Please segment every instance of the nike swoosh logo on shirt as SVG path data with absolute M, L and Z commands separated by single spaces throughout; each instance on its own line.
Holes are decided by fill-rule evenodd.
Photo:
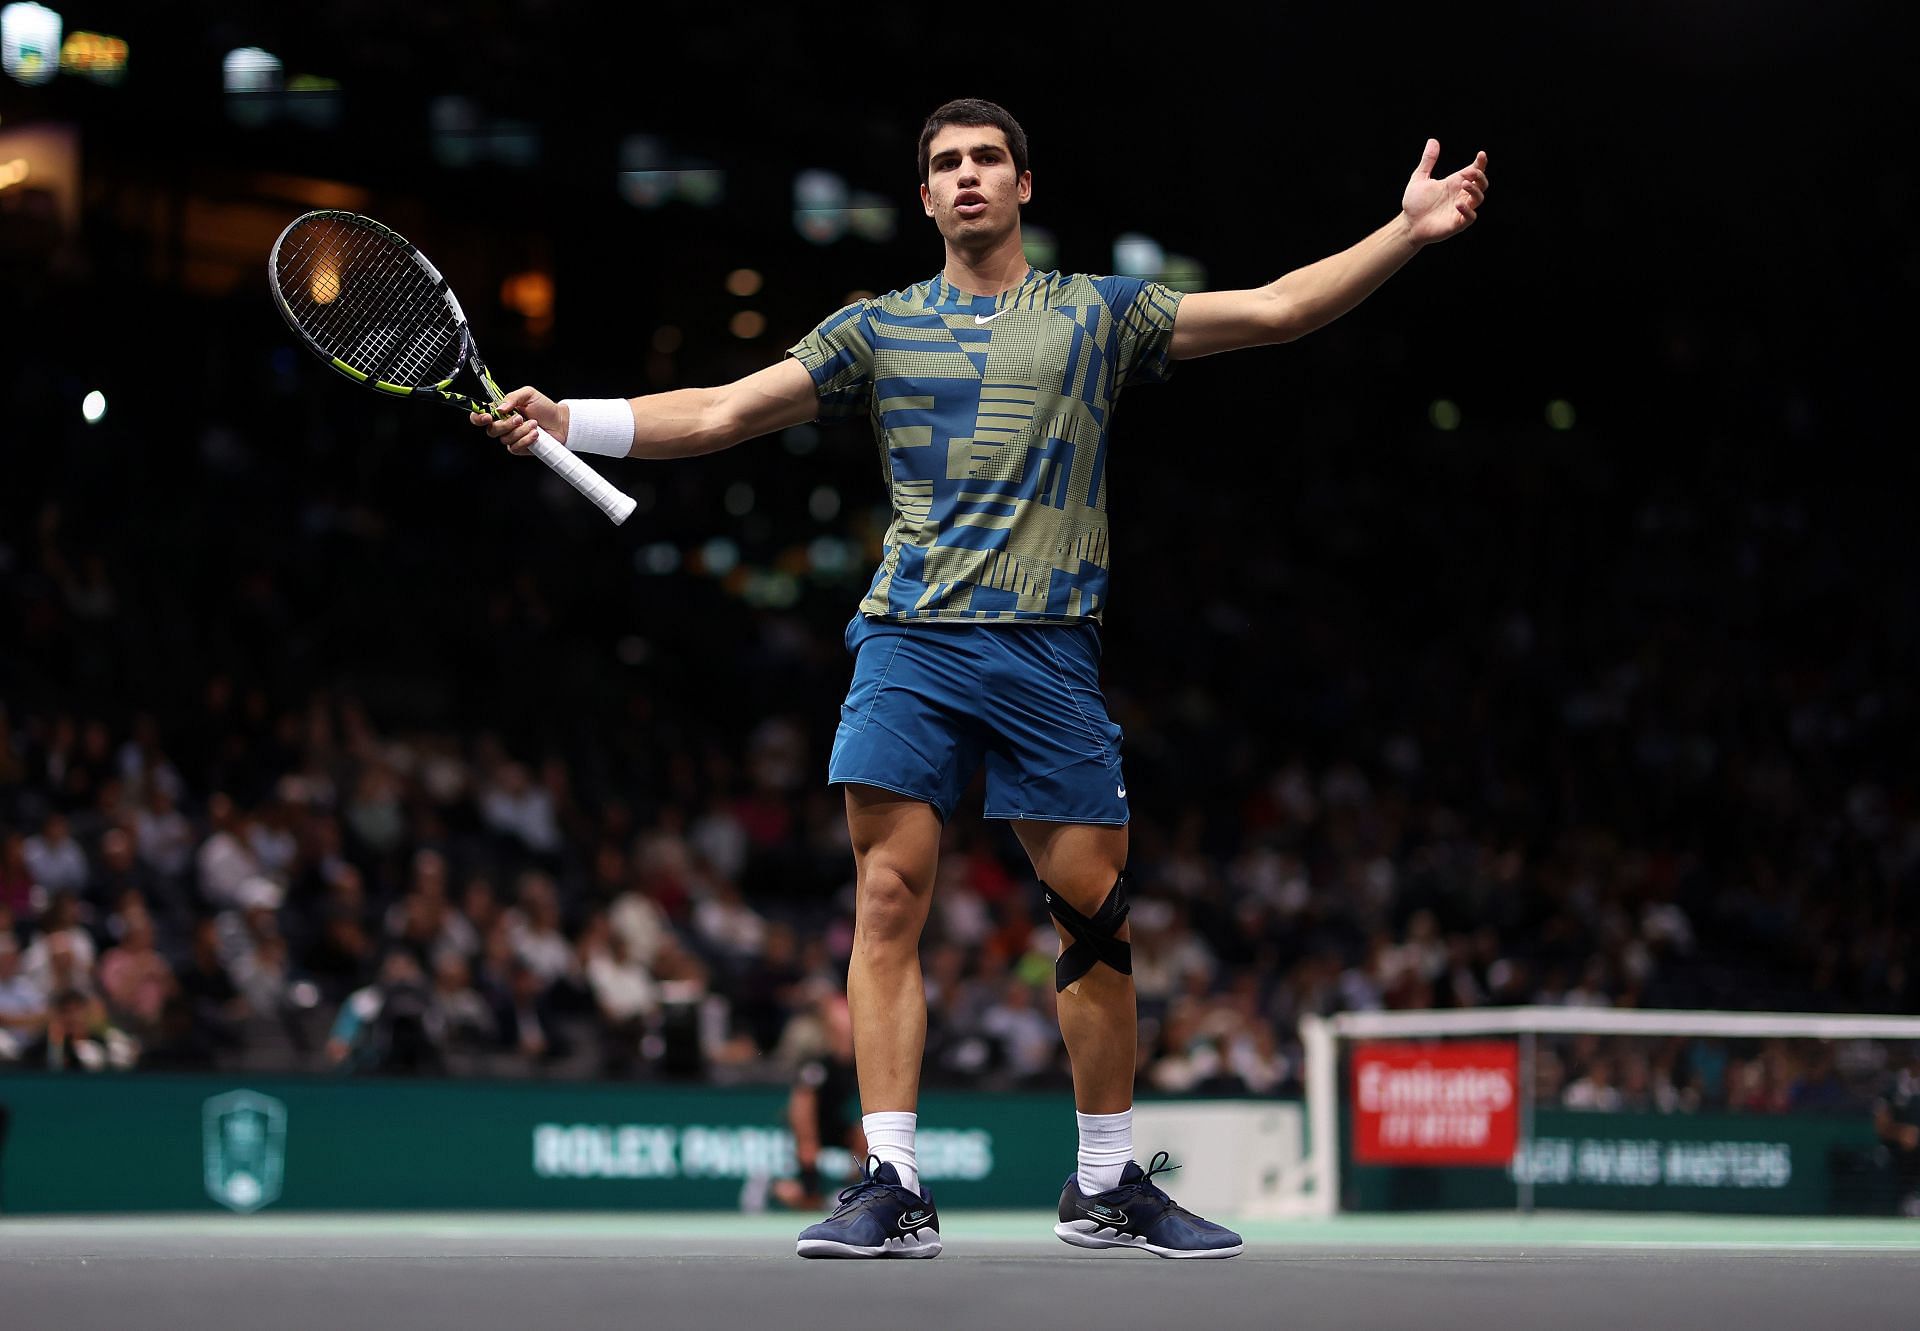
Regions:
M 975 320 L 977 325 L 983 325 L 992 321 L 1008 311 L 1004 308 L 989 316 L 982 316 L 976 315 Z

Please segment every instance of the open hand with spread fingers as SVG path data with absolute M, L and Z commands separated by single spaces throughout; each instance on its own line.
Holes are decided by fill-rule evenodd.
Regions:
M 1402 200 L 1403 213 L 1411 227 L 1413 239 L 1422 244 L 1443 240 L 1461 232 L 1473 223 L 1488 188 L 1487 153 L 1478 151 L 1472 164 L 1439 179 L 1431 175 L 1440 153 L 1440 142 L 1429 138 L 1416 169 L 1410 178 Z

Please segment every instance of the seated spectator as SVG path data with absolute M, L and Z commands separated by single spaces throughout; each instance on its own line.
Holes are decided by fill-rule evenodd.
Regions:
M 143 1044 L 139 1062 L 140 1069 L 153 1071 L 205 1071 L 216 1067 L 218 1051 L 212 1039 L 194 1020 L 192 1002 L 177 989 L 164 1004 L 156 1032 L 151 1039 Z
M 373 949 L 359 918 L 350 905 L 337 901 L 324 908 L 319 935 L 302 957 L 302 968 L 318 986 L 323 1000 L 331 1004 L 342 1002 L 349 993 L 362 984 L 370 971 Z
M 466 927 L 454 926 L 455 937 L 450 939 L 471 961 L 478 958 L 488 937 L 502 913 L 498 895 L 492 881 L 484 875 L 476 875 L 468 879 L 462 891 L 459 915 Z
M 121 914 L 125 903 L 131 898 L 138 900 L 145 909 L 166 912 L 173 900 L 152 871 L 139 859 L 134 837 L 123 827 L 113 827 L 104 832 L 86 893 L 86 900 L 95 912 L 109 912 L 108 933 L 116 942 L 125 934 L 115 932 L 111 916 Z
M 91 935 L 77 924 L 78 910 L 73 895 L 64 893 L 54 897 L 40 917 L 38 934 L 24 953 L 22 971 L 45 994 L 50 995 L 72 988 L 91 996 L 96 992 L 94 976 L 96 949 Z
M 85 853 L 73 837 L 68 818 L 57 812 L 48 815 L 39 834 L 26 839 L 24 846 L 25 866 L 35 882 L 49 893 L 65 893 L 77 896 L 85 890 L 90 874 Z
M 532 782 L 526 768 L 519 763 L 507 762 L 494 769 L 481 796 L 481 813 L 487 827 L 503 837 L 512 839 L 534 855 L 549 856 L 560 850 L 561 838 L 552 795 L 548 789 Z
M 771 1052 L 777 1045 L 789 1014 L 804 1007 L 814 996 L 801 965 L 798 941 L 792 926 L 776 923 L 767 926 L 763 951 L 748 964 L 732 986 L 736 996 L 735 1013 L 742 1028 L 762 1053 Z
M 171 966 L 154 946 L 155 930 L 151 919 L 143 910 L 128 918 L 126 937 L 102 957 L 98 972 L 100 987 L 110 1013 L 124 1023 L 129 1031 L 144 1038 L 157 1030 L 164 1005 L 177 986 Z
M 759 957 L 765 945 L 766 921 L 746 903 L 737 886 L 724 878 L 715 878 L 693 909 L 694 930 L 705 950 L 732 974 L 741 973 Z
M 0 832 L 0 909 L 17 918 L 29 917 L 36 909 L 34 898 L 36 883 L 25 857 L 25 836 L 15 831 Z
M 24 1045 L 18 1059 L 21 1066 L 55 1071 L 68 1070 L 95 1071 L 131 1068 L 138 1055 L 138 1044 L 110 1025 L 100 1003 L 79 990 L 65 989 L 54 995 L 45 1029 Z
M 194 861 L 194 834 L 191 822 L 178 810 L 174 795 L 163 786 L 148 789 L 144 802 L 134 817 L 133 835 L 137 845 L 138 858 L 150 873 L 170 883 L 184 880 Z
M 33 1034 L 44 1026 L 48 1015 L 48 995 L 22 973 L 22 956 L 10 933 L 0 931 L 0 1031 L 12 1032 L 16 1039 Z
M 248 1014 L 245 998 L 233 980 L 221 956 L 217 921 L 210 916 L 197 921 L 193 932 L 190 956 L 175 974 L 183 995 L 187 998 L 194 1022 L 214 1044 L 223 1049 L 239 1048 L 242 1044 L 241 1024 Z
M 433 1000 L 417 961 L 409 951 L 396 948 L 385 955 L 377 982 L 353 993 L 341 1006 L 326 1047 L 330 1061 L 354 1071 L 378 1073 L 436 1073 L 444 1071 L 445 1023 Z
M 517 955 L 540 976 L 544 987 L 560 984 L 571 985 L 579 973 L 573 949 L 563 933 L 555 883 L 547 874 L 531 871 L 520 876 L 518 905 L 506 912 L 505 919 Z
M 1605 1055 L 1594 1058 L 1584 1074 L 1568 1084 L 1562 1096 L 1562 1105 L 1569 1109 L 1613 1112 L 1623 1108 L 1624 1096 L 1614 1082 L 1613 1060 Z
M 631 887 L 616 898 L 609 914 L 610 923 L 615 931 L 621 934 L 631 955 L 644 966 L 651 966 L 671 928 L 666 916 L 654 899 L 637 887 Z
M 237 906 L 241 884 L 261 875 L 261 867 L 246 839 L 248 818 L 225 793 L 215 793 L 208 801 L 208 818 L 212 831 L 195 855 L 201 900 L 214 909 L 223 910 Z
M 1055 1073 L 1062 1048 L 1059 1030 L 1054 1017 L 1040 1008 L 1034 986 L 1017 976 L 1005 980 L 997 1001 L 981 1015 L 980 1029 L 996 1041 L 1001 1052 L 1002 1065 L 1015 1083 L 1031 1084 L 1050 1077 Z
M 231 962 L 228 970 L 245 1003 L 248 1012 L 259 1030 L 285 1038 L 294 1050 L 304 1052 L 313 1046 L 305 1019 L 319 999 L 317 987 L 295 973 L 287 940 L 272 928 L 248 935 L 248 944 Z
M 584 931 L 580 947 L 582 965 L 596 1005 L 604 1024 L 604 1070 L 608 1076 L 630 1076 L 640 1051 L 641 1043 L 659 1011 L 659 993 L 652 976 L 628 951 L 624 937 L 611 927 L 605 914 L 596 912 Z
M 437 954 L 434 965 L 433 1002 L 444 1024 L 445 1044 L 449 1051 L 470 1052 L 492 1047 L 498 1040 L 497 1023 L 493 1008 L 472 984 L 470 968 L 464 956 L 458 951 L 448 950 Z
M 571 1051 L 571 1043 L 560 1023 L 549 993 L 550 988 L 539 972 L 523 958 L 515 956 L 509 965 L 505 990 L 495 1015 L 500 1047 L 516 1052 L 532 1065 L 551 1063 L 567 1056 Z

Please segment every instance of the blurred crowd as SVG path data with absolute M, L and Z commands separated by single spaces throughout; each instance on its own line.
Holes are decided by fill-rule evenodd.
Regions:
M 817 1048 L 819 1005 L 841 991 L 851 939 L 851 860 L 838 801 L 821 786 L 806 727 L 774 710 L 751 726 L 742 753 L 670 754 L 669 794 L 646 804 L 583 796 L 563 755 L 512 752 L 498 736 L 383 730 L 355 697 L 316 692 L 291 707 L 215 673 L 189 716 L 0 713 L 0 1059 L 32 1067 L 327 1069 L 422 1073 L 782 1080 Z M 1522 1003 L 1915 1010 L 1900 922 L 1854 931 L 1855 911 L 1793 892 L 1783 876 L 1718 884 L 1695 856 L 1648 853 L 1586 828 L 1538 850 L 1492 837 L 1351 761 L 1320 769 L 1292 760 L 1251 788 L 1225 844 L 1205 809 L 1135 822 L 1133 935 L 1144 1088 L 1194 1094 L 1264 1094 L 1299 1090 L 1298 1017 L 1310 1012 Z M 1051 979 L 1055 943 L 1030 872 L 1002 828 L 964 813 L 949 826 L 925 949 L 931 1084 L 1015 1087 L 1066 1085 Z M 1840 1076 L 1832 1047 L 1783 1041 L 1741 1050 L 1682 1040 L 1626 1044 L 1593 1038 L 1543 1049 L 1538 1095 L 1570 1107 L 1770 1110 L 1864 1104 L 1872 1090 Z M 1827 829 L 1839 846 L 1879 834 L 1878 853 L 1914 852 L 1912 813 L 1871 823 L 1859 808 Z

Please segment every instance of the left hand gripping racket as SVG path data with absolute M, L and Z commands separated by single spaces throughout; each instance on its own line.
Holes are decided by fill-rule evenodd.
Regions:
M 447 281 L 416 247 L 379 222 L 347 211 L 321 210 L 301 215 L 280 234 L 269 257 L 269 279 L 275 301 L 286 322 L 314 353 L 344 375 L 376 391 L 403 397 L 426 395 L 466 411 L 502 415 L 491 406 L 503 395 L 481 358 L 464 314 Z M 634 510 L 635 500 L 617 489 L 541 428 L 531 452 L 592 501 L 617 525 Z M 463 371 L 488 395 L 484 401 L 452 388 Z

